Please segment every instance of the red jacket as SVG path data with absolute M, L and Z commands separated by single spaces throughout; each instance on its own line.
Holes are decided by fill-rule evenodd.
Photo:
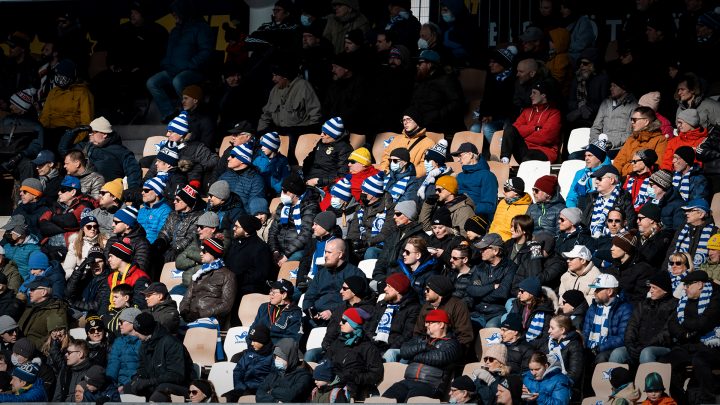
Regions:
M 361 185 L 364 180 L 369 177 L 374 175 L 379 172 L 374 166 L 370 165 L 364 170 L 358 173 L 352 175 L 350 180 L 351 184 L 351 194 L 359 204 L 360 201 L 361 189 Z M 330 206 L 331 200 L 331 195 L 329 191 L 332 186 L 328 186 L 326 190 L 325 198 L 321 201 L 320 206 L 320 210 L 325 211 Z M 340 180 L 342 178 L 338 178 L 336 182 Z
M 524 139 L 529 149 L 538 150 L 545 154 L 550 162 L 555 162 L 557 159 L 560 140 L 560 134 L 562 118 L 561 114 L 559 110 L 547 104 L 536 105 L 523 109 L 520 115 L 513 125 Z
M 661 168 L 674 171 L 674 168 L 672 163 L 674 151 L 683 146 L 689 146 L 694 149 L 707 138 L 708 132 L 706 128 L 701 127 L 685 132 L 681 132 L 675 137 L 669 138 L 667 145 L 662 161 Z M 695 163 L 702 164 L 696 157 Z
M 126 284 L 133 287 L 133 295 L 131 301 L 131 306 L 134 305 L 142 309 L 146 308 L 146 304 L 143 293 L 150 283 L 150 277 L 141 269 L 135 265 L 131 265 L 127 272 L 124 281 L 122 274 L 117 271 L 111 271 L 107 278 L 108 285 L 111 291 L 116 285 L 122 284 Z M 112 281 L 117 276 L 115 284 Z

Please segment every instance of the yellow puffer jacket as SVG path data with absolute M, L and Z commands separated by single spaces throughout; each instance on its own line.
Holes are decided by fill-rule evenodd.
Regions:
M 511 233 L 510 229 L 512 218 L 518 215 L 526 214 L 531 203 L 532 205 L 532 200 L 529 194 L 525 193 L 520 199 L 509 205 L 503 198 L 498 204 L 488 233 L 496 233 L 500 235 L 505 242 L 511 238 Z
M 64 127 L 73 128 L 83 124 L 89 124 L 94 117 L 94 97 L 85 83 L 71 85 L 68 89 L 62 89 L 58 87 L 54 87 L 49 93 L 42 111 L 38 119 L 44 128 L 55 128 Z

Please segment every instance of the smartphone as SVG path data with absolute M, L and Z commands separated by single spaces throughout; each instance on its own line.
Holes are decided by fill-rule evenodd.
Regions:
M 314 307 L 312 307 L 308 309 L 308 312 L 311 318 L 313 319 L 317 318 L 318 313 Z
M 524 393 L 521 395 L 521 399 L 528 399 L 538 394 L 536 393 Z

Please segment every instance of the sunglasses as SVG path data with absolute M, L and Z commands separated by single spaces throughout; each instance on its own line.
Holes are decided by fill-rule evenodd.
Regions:
M 683 261 L 669 261 L 670 265 L 677 266 L 685 265 L 685 262 Z
M 483 357 L 483 361 L 486 362 L 491 362 L 496 361 L 496 359 L 492 357 Z
M 99 227 L 98 225 L 94 225 L 88 224 L 89 225 L 85 225 L 85 229 L 90 230 L 95 230 L 99 229 Z
M 345 286 L 342 286 L 341 289 L 342 291 L 346 291 L 349 290 L 349 287 Z
M 12 335 L 17 334 L 18 330 L 18 328 L 13 328 L 15 329 L 8 330 L 4 332 L 3 333 L 3 334 L 7 334 Z
M 607 222 L 610 223 L 620 223 L 623 221 L 620 219 L 607 219 Z
M 394 215 L 396 217 L 400 217 L 398 216 L 404 215 L 400 212 L 395 212 Z
M 73 188 L 63 187 L 62 186 L 59 190 L 60 193 L 65 193 L 70 192 L 76 189 Z
M 209 227 L 206 226 L 200 225 L 197 225 L 197 229 L 199 230 L 203 230 Z
M 395 158 L 391 159 L 389 159 L 390 162 L 394 163 L 398 163 L 402 160 Z
M 635 163 L 644 162 L 640 159 L 632 159 L 634 160 L 630 160 L 630 163 L 635 164 Z
M 452 256 L 451 255 L 450 260 L 454 261 L 458 261 L 463 259 L 465 257 L 456 257 Z
M 189 390 L 189 394 L 195 396 L 193 395 L 198 395 L 200 391 L 198 390 Z
M 113 224 L 118 225 L 116 224 L 120 224 L 123 222 L 119 220 L 113 220 L 113 222 L 112 220 Z
M 642 117 L 635 118 L 637 117 L 631 117 L 631 122 L 634 123 L 635 123 L 640 120 L 646 119 L 648 118 Z
M 103 332 L 103 330 L 99 328 L 92 328 L 87 332 L 90 334 L 98 334 Z
M 435 192 L 438 194 L 443 192 L 444 190 L 445 192 L 445 189 L 440 187 L 436 187 Z
M 350 164 L 354 164 L 358 162 L 354 160 L 353 160 L 348 160 L 349 165 Z
M 347 320 L 345 319 L 341 319 L 340 324 L 347 324 Z
M 408 255 L 413 254 L 418 252 L 412 252 L 406 249 L 404 249 L 403 252 L 404 255 Z
M 144 188 L 142 190 L 143 193 L 149 193 L 151 190 L 152 189 Z

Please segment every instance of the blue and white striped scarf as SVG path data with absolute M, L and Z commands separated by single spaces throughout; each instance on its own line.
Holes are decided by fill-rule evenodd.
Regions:
M 202 264 L 201 268 L 197 272 L 193 274 L 192 279 L 193 281 L 197 281 L 199 279 L 205 274 L 210 272 L 221 268 L 225 266 L 225 265 L 222 259 L 217 259 L 210 263 L 206 263 Z
M 683 200 L 688 201 L 689 197 L 690 189 L 690 182 L 689 180 L 692 169 L 683 175 L 679 172 L 674 172 L 672 182 L 673 187 L 678 191 Z
M 502 72 L 498 74 L 495 76 L 495 80 L 498 82 L 502 82 L 512 75 L 512 69 L 507 69 Z
M 527 342 L 531 342 L 540 336 L 543 330 L 545 318 L 545 312 L 537 312 L 533 317 L 528 327 L 525 337 Z
M 703 227 L 700 235 L 700 239 L 695 250 L 693 257 L 693 262 L 695 266 L 698 266 L 706 261 L 708 252 L 707 245 L 708 242 L 713 233 L 714 224 L 710 223 Z M 677 238 L 675 249 L 677 251 L 690 253 L 690 245 L 692 238 L 691 225 L 686 223 Z
M 705 282 L 699 298 L 698 303 L 697 309 L 698 315 L 702 315 L 709 305 L 713 290 L 712 283 L 710 282 Z M 680 300 L 676 309 L 677 317 L 679 324 L 683 324 L 685 317 L 684 312 L 687 304 L 688 296 L 684 293 Z
M 441 166 L 426 174 L 426 175 L 419 189 L 417 194 L 421 199 L 425 199 L 425 191 L 428 185 L 435 183 L 436 179 L 443 176 L 451 173 L 452 169 L 447 166 Z
M 316 240 L 316 244 L 315 251 L 312 258 L 311 265 L 308 275 L 312 280 L 317 272 L 318 266 L 318 261 L 321 257 L 324 258 L 324 252 L 327 241 L 328 243 L 330 240 L 337 239 L 333 236 L 332 236 L 326 240 L 320 241 L 322 240 Z
M 570 341 L 568 340 L 557 342 L 553 339 L 551 337 L 548 341 L 548 353 L 556 353 L 557 357 L 560 361 L 560 363 L 563 374 L 567 374 L 566 368 L 562 359 L 562 350 L 568 345 Z
M 399 304 L 387 304 L 386 308 L 378 323 L 373 340 L 377 342 L 384 342 L 388 344 L 391 327 L 393 316 L 395 311 L 399 310 Z
M 225 358 L 221 335 L 221 330 L 220 325 L 218 321 L 215 317 L 208 317 L 204 318 L 200 318 L 193 322 L 187 324 L 187 329 L 198 328 L 217 329 L 216 358 L 219 361 L 223 361 Z
M 669 275 L 671 280 L 672 290 L 674 291 L 677 289 L 681 282 L 682 278 L 683 278 L 688 274 L 688 270 L 686 270 L 682 273 L 678 275 L 674 275 L 671 270 L 668 270 Z
M 292 207 L 292 215 L 293 221 L 295 228 L 297 234 L 301 234 L 302 228 L 301 203 L 305 195 L 304 193 L 299 199 L 297 203 Z M 281 209 L 280 224 L 284 225 L 288 223 L 291 209 L 291 207 L 283 206 L 282 211 Z
M 588 347 L 592 349 L 599 346 L 604 340 L 606 340 L 609 333 L 608 325 L 609 321 L 609 313 L 611 308 L 609 304 L 602 306 L 598 305 L 599 312 L 595 314 L 592 324 L 592 327 L 588 337 Z
M 621 190 L 619 186 L 616 186 L 613 190 L 608 198 L 603 198 L 602 196 L 598 195 L 593 204 L 593 208 L 590 227 L 591 235 L 597 238 L 605 233 L 606 225 L 606 221 L 609 211 L 613 208 Z
M 398 179 L 388 191 L 390 176 L 386 176 L 383 181 L 384 181 L 384 191 L 388 192 L 391 195 L 393 203 L 397 203 L 397 202 L 404 194 L 407 188 L 411 176 L 406 176 Z
M 650 190 L 649 177 L 646 177 L 642 182 L 640 189 L 638 193 L 633 202 L 633 205 L 636 210 L 639 210 L 650 198 L 649 192 Z M 636 179 L 635 177 L 629 176 L 628 179 L 627 184 L 625 188 L 632 197 L 633 186 Z
M 368 238 L 365 234 L 367 230 L 364 224 L 364 208 L 360 208 L 356 213 L 357 217 L 360 236 L 360 240 L 368 240 L 378 235 L 380 232 L 384 224 L 386 216 L 386 212 L 378 213 L 373 220 L 370 232 L 370 237 Z

